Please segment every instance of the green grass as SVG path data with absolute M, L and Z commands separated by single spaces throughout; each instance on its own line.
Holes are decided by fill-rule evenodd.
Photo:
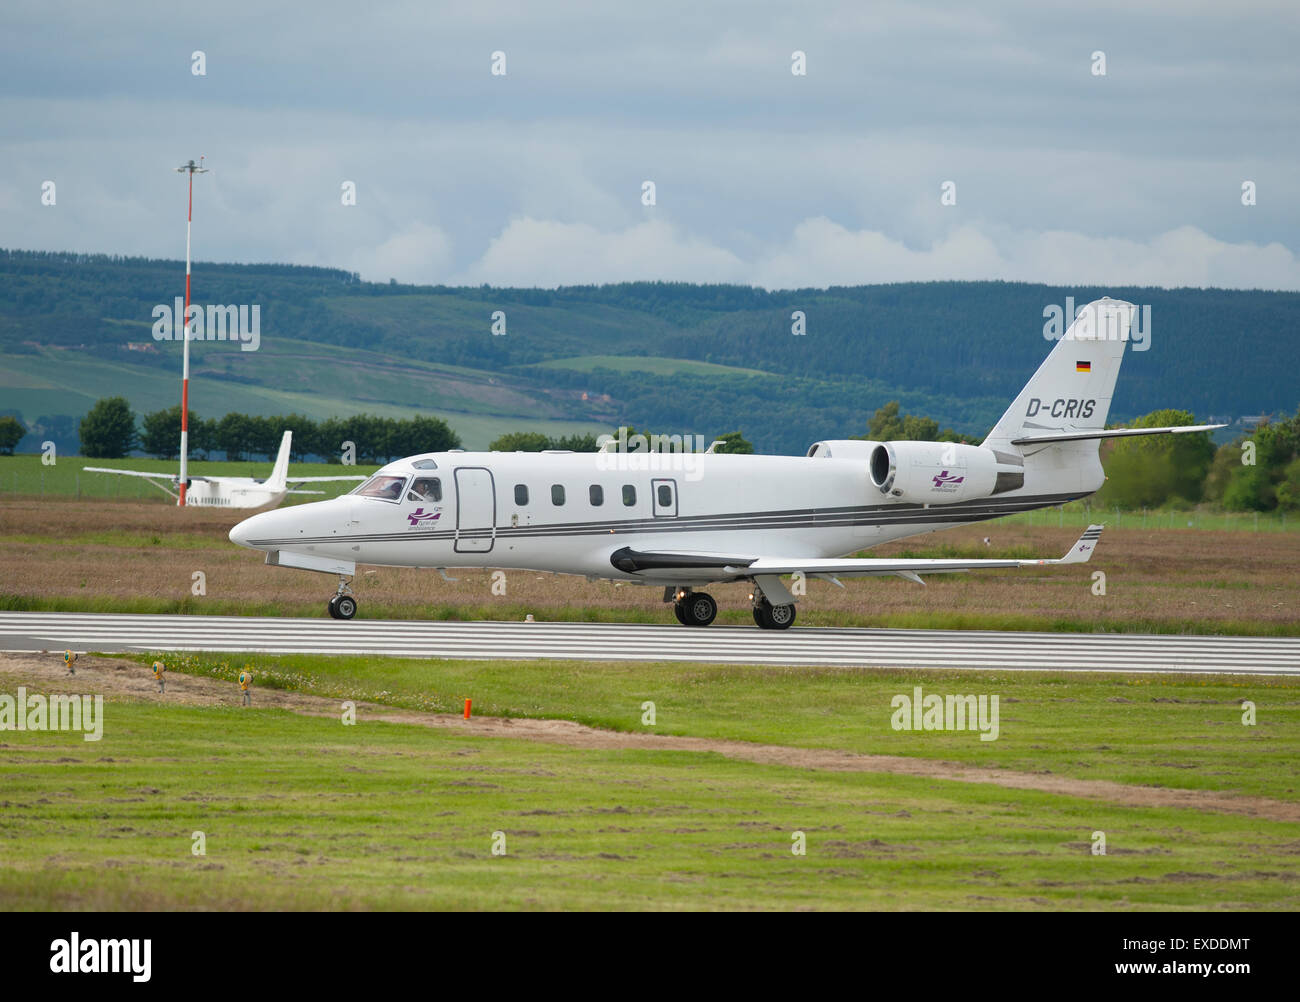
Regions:
M 254 663 L 260 685 L 340 699 L 366 700 L 419 710 L 455 712 L 471 697 L 475 714 L 515 718 L 556 717 L 607 729 L 642 732 L 642 702 L 656 702 L 656 732 L 875 754 L 905 755 L 1090 779 L 1235 792 L 1300 801 L 1300 764 L 1294 755 L 1300 735 L 1300 679 L 952 672 L 858 668 L 775 667 L 627 663 L 446 660 L 363 657 L 150 654 L 134 656 L 144 666 L 161 656 L 173 671 L 234 681 L 244 663 Z M 902 732 L 890 728 L 892 697 L 920 685 L 927 692 L 1000 695 L 1000 738 L 986 743 L 970 732 Z M 1257 724 L 1244 727 L 1239 703 L 1245 698 L 1257 703 Z M 1184 768 L 1190 749 L 1198 768 Z
M 1051 508 L 1003 517 L 990 524 L 1018 524 L 1034 526 L 1068 526 L 1082 528 L 1095 523 L 1113 527 L 1156 529 L 1199 529 L 1217 531 L 1269 532 L 1300 531 L 1300 516 L 1282 511 L 1257 513 L 1219 511 L 1205 505 L 1191 510 L 1177 509 L 1156 509 L 1129 511 L 1099 507 L 1087 501 L 1077 501 L 1058 508 Z
M 93 466 L 175 475 L 179 461 L 131 458 L 109 460 L 60 455 L 50 467 L 43 464 L 39 455 L 21 454 L 0 458 L 0 496 L 43 496 L 72 498 L 153 499 L 175 505 L 174 499 L 142 478 L 84 472 L 84 467 Z M 192 475 L 266 478 L 271 474 L 271 462 L 192 461 L 188 469 Z M 290 474 L 298 476 L 333 476 L 366 475 L 377 470 L 377 466 L 346 466 L 324 463 L 290 463 Z M 324 495 L 287 495 L 285 504 L 304 503 L 344 493 L 356 487 L 356 482 L 344 481 L 304 486 L 324 491 Z M 104 533 L 105 538 L 121 539 L 121 533 Z
M 554 435 L 606 432 L 605 425 L 558 416 L 561 412 L 546 396 L 486 372 L 406 358 L 399 360 L 374 352 L 271 335 L 264 330 L 260 350 L 246 353 L 228 343 L 193 342 L 190 409 L 204 417 L 218 417 L 231 411 L 262 415 L 303 414 L 314 419 L 365 413 L 400 418 L 423 414 L 442 417 L 459 433 L 467 448 L 483 448 L 502 433 L 527 429 Z M 4 354 L 0 385 L 6 407 L 18 408 L 28 418 L 49 414 L 84 414 L 99 398 L 127 393 L 135 410 L 141 414 L 173 406 L 179 401 L 180 345 L 163 341 L 155 345 L 165 358 L 175 358 L 174 367 L 122 351 L 119 358 L 46 347 L 33 354 Z M 148 325 L 141 325 L 122 338 L 153 343 Z
M 705 753 L 584 750 L 402 725 L 303 717 L 277 710 L 206 708 L 115 702 L 106 707 L 104 738 L 96 744 L 63 733 L 7 733 L 0 749 L 0 907 L 7 909 L 799 909 L 879 908 L 1114 909 L 1296 908 L 1292 871 L 1294 825 L 1190 810 L 1117 808 L 1103 802 L 975 784 L 868 773 L 837 773 L 748 764 Z M 1090 855 L 1091 833 L 1107 834 L 1108 856 Z M 806 833 L 807 855 L 791 855 L 792 832 Z M 493 832 L 504 832 L 506 855 L 492 855 Z M 191 854 L 195 831 L 206 836 L 206 856 Z M 786 706 L 768 704 L 765 717 L 785 717 Z

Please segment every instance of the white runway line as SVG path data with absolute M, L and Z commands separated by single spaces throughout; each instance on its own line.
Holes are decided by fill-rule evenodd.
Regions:
M 686 628 L 679 625 L 351 620 L 163 615 L 0 613 L 0 650 L 26 652 L 69 648 L 110 652 L 191 651 L 373 655 L 446 658 L 677 661 L 780 665 L 846 665 L 1023 670 L 1198 672 L 1300 675 L 1300 638 L 943 631 L 842 628 L 796 628 L 787 632 L 769 632 L 747 627 Z

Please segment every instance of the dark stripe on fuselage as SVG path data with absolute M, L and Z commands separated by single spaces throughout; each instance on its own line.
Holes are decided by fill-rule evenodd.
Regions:
M 672 533 L 764 529 L 847 528 L 857 526 L 926 525 L 980 521 L 1061 504 L 1083 497 L 1083 493 L 1010 498 L 988 498 L 937 506 L 887 505 L 648 518 L 511 526 L 460 531 L 459 537 L 455 529 L 378 533 L 342 536 L 295 537 L 249 540 L 252 546 L 277 546 L 469 539 L 515 539 L 637 533 Z

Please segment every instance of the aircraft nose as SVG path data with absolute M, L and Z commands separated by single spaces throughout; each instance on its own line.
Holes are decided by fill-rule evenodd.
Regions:
M 265 516 L 269 513 L 260 513 L 243 520 L 234 526 L 229 533 L 229 538 L 232 543 L 249 548 L 260 548 L 249 542 L 260 529 L 265 529 Z M 259 527 L 259 520 L 263 520 L 261 525 Z

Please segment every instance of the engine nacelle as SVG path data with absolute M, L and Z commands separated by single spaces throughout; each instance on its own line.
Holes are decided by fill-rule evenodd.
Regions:
M 927 504 L 945 504 L 987 497 L 1024 486 L 1023 463 L 1019 457 L 1000 454 L 979 446 L 946 442 L 896 441 L 876 445 L 869 457 L 869 474 L 872 484 L 883 494 L 893 498 Z
M 868 460 L 873 449 L 881 443 L 868 440 L 823 440 L 813 444 L 806 453 L 807 457 Z

